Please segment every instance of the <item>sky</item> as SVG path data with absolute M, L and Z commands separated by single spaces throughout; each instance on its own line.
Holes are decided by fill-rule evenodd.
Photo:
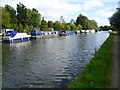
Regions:
M 55 21 L 59 20 L 62 15 L 63 17 L 66 22 L 70 22 L 71 19 L 74 19 L 76 22 L 76 20 L 80 13 L 81 14 L 86 16 L 91 20 L 95 20 L 98 24 L 98 26 L 110 25 L 109 22 L 108 18 L 112 16 L 116 11 L 117 6 L 118 8 L 118 3 L 120 0 L 3 0 L 0 2 L 0 6 L 4 6 L 3 7 L 7 4 L 11 6 L 15 9 L 16 9 L 18 3 L 20 2 L 26 6 L 26 7 L 31 9 L 33 8 L 37 9 L 42 16 L 43 17 L 48 21 L 48 20 Z

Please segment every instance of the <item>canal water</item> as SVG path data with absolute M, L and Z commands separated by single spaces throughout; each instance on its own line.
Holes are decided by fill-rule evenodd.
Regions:
M 67 87 L 69 82 L 76 78 L 81 72 L 84 68 L 85 65 L 88 64 L 93 55 L 100 47 L 110 34 L 107 32 L 99 32 L 97 33 L 75 35 L 63 36 L 54 38 L 42 39 L 32 40 L 27 42 L 17 43 L 3 43 L 2 46 L 2 87 L 5 88 L 65 88 Z

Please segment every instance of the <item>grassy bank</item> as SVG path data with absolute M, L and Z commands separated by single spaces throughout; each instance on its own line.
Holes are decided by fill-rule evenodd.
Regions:
M 112 59 L 112 54 L 111 52 L 112 48 L 112 44 L 114 36 L 115 35 L 110 35 L 106 41 L 104 43 L 99 50 L 94 56 L 91 60 L 89 64 L 87 64 L 85 68 L 82 72 L 78 78 L 69 84 L 68 88 L 109 88 L 110 86 L 111 71 Z

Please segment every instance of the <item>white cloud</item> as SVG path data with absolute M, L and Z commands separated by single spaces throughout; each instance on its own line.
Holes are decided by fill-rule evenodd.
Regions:
M 120 0 L 94 0 L 94 1 L 107 2 L 118 2 Z M 89 0 L 67 0 L 65 1 L 74 2 L 82 2 L 91 1 Z
M 100 16 L 107 17 L 111 17 L 115 12 L 116 11 L 112 8 L 107 8 L 100 10 L 95 13 L 95 15 Z
M 85 12 L 81 12 L 81 14 L 88 17 L 88 14 Z
M 97 0 L 92 0 L 88 1 L 85 1 L 83 5 L 83 8 L 86 10 L 88 10 L 94 7 L 99 7 L 103 6 L 103 3 L 101 1 Z
M 47 18 L 50 18 L 57 19 L 61 16 L 63 15 L 65 17 L 69 16 L 69 15 L 80 11 L 81 10 L 81 6 L 82 5 L 78 4 L 73 5 L 75 4 L 70 4 L 62 0 L 52 0 L 50 3 L 50 0 L 41 0 L 38 7 L 36 8 L 40 11 L 38 12 L 42 12 L 40 13 Z
M 105 18 L 95 17 L 93 18 L 98 24 L 98 26 L 109 25 L 110 25 L 108 18 Z
M 95 16 L 94 18 L 98 23 L 99 26 L 104 25 L 110 25 L 109 20 L 110 17 L 115 13 L 115 9 L 111 8 L 105 8 L 100 10 L 99 10 L 95 13 L 94 17 Z

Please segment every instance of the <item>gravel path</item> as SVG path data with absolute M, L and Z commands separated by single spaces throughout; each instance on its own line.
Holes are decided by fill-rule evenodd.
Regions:
M 120 66 L 119 68 L 120 64 L 120 59 L 119 61 L 120 57 L 120 36 L 116 35 L 115 36 L 113 43 L 112 56 L 113 57 L 112 60 L 113 60 L 112 63 L 113 63 L 112 66 L 112 76 L 111 80 L 112 80 L 111 84 L 111 88 L 119 88 L 120 90 L 120 82 L 119 84 L 120 80 L 119 78 L 120 72 L 120 68 L 119 70 Z

